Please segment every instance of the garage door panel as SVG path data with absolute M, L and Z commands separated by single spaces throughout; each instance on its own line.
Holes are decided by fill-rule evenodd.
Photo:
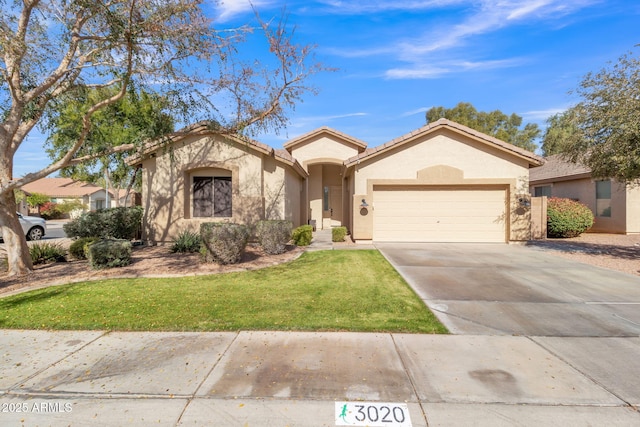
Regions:
M 435 189 L 410 187 L 386 189 L 383 187 L 374 189 L 373 205 L 374 219 L 374 241 L 398 241 L 467 242 L 504 242 L 506 234 L 505 229 L 505 201 L 506 193 L 504 189 L 454 189 Z

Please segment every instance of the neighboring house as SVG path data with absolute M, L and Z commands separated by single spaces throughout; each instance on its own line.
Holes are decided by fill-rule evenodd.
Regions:
M 81 202 L 88 210 L 94 211 L 94 210 L 106 208 L 106 192 L 103 188 L 93 184 L 76 181 L 70 178 L 45 178 L 26 184 L 21 188 L 26 194 L 35 193 L 39 193 L 49 196 L 52 202 L 58 204 L 66 202 L 77 201 Z M 110 207 L 116 206 L 112 200 L 113 197 L 110 191 Z
M 592 178 L 590 169 L 584 166 L 565 161 L 557 155 L 547 157 L 545 165 L 531 171 L 530 178 L 530 190 L 532 195 L 565 198 L 576 200 L 588 206 L 594 214 L 595 222 L 593 227 L 588 231 L 629 234 L 640 233 L 640 188 L 621 184 L 614 180 L 596 180 Z
M 289 219 L 295 226 L 312 223 L 319 229 L 345 225 L 355 241 L 496 242 L 528 240 L 530 236 L 529 187 L 529 168 L 541 165 L 544 159 L 534 154 L 446 119 L 442 119 L 378 147 L 367 149 L 366 143 L 335 130 L 324 127 L 287 142 L 280 151 L 260 143 L 237 137 L 216 135 L 205 123 L 194 125 L 159 142 L 149 144 L 144 152 L 130 159 L 129 164 L 143 166 L 142 196 L 145 213 L 144 238 L 153 243 L 172 241 L 183 229 L 197 230 L 201 222 L 220 221 L 251 223 L 261 219 Z

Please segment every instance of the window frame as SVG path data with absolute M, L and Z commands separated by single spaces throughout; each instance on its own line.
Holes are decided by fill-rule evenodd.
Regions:
M 608 180 L 595 180 L 595 191 L 596 207 L 595 211 L 596 217 L 605 218 L 611 218 L 611 206 L 612 184 L 610 179 Z M 598 184 L 607 184 L 603 190 L 602 185 Z
M 551 197 L 552 193 L 552 185 L 543 185 L 539 186 L 535 186 L 534 189 L 534 197 L 541 197 L 545 196 L 547 197 Z M 548 189 L 548 194 L 542 194 L 538 195 L 538 191 L 539 189 L 541 193 L 543 193 L 547 192 L 546 189 Z
M 211 171 L 200 171 L 191 175 L 190 204 L 189 210 L 192 218 L 233 218 L 233 187 L 234 179 L 231 172 L 223 169 Z M 216 203 L 216 198 L 220 195 L 220 191 L 228 192 L 221 207 L 220 202 Z M 209 206 L 198 206 L 199 201 L 201 203 L 209 203 Z M 197 188 L 199 182 L 204 183 L 202 189 Z M 199 196 L 198 192 L 205 193 Z M 229 184 L 221 184 L 224 182 Z

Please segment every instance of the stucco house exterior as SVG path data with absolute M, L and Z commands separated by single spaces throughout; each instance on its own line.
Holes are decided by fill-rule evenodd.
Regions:
M 106 192 L 104 188 L 90 183 L 82 182 L 67 178 L 53 177 L 55 178 L 43 178 L 24 185 L 21 190 L 28 194 L 35 193 L 43 194 L 49 196 L 53 203 L 60 203 L 76 201 L 81 203 L 85 206 L 85 210 L 95 211 L 94 210 L 107 208 L 106 203 Z M 115 206 L 112 201 L 110 208 Z M 110 192 L 110 199 L 114 198 Z
M 130 159 L 129 163 L 144 168 L 142 198 L 145 211 L 144 238 L 153 243 L 169 242 L 185 229 L 196 231 L 202 222 L 219 221 L 251 223 L 261 219 L 289 219 L 295 226 L 311 223 L 319 229 L 345 225 L 356 242 L 386 241 L 465 242 L 503 242 L 528 240 L 530 236 L 529 169 L 542 165 L 543 159 L 535 154 L 445 119 L 441 119 L 380 146 L 368 149 L 366 143 L 336 130 L 323 127 L 289 141 L 280 150 L 240 137 L 219 135 L 209 129 L 206 123 L 194 125 L 161 141 L 150 143 L 141 154 Z
M 535 196 L 541 196 L 567 198 L 579 201 L 589 207 L 594 214 L 595 222 L 589 232 L 600 232 L 626 234 L 633 234 L 640 233 L 640 188 L 622 184 L 614 180 L 596 180 L 592 178 L 590 169 L 585 166 L 565 161 L 558 154 L 547 158 L 544 165 L 531 171 L 530 178 L 530 193 Z

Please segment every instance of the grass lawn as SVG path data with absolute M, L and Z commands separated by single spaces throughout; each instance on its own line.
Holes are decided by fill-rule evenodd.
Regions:
M 379 252 L 366 250 L 342 251 L 305 252 L 300 258 L 290 263 L 255 271 L 204 276 L 154 279 L 114 279 L 55 286 L 0 299 L 0 328 L 165 331 L 216 331 L 263 330 L 401 332 L 416 333 L 443 333 L 447 331 Z

